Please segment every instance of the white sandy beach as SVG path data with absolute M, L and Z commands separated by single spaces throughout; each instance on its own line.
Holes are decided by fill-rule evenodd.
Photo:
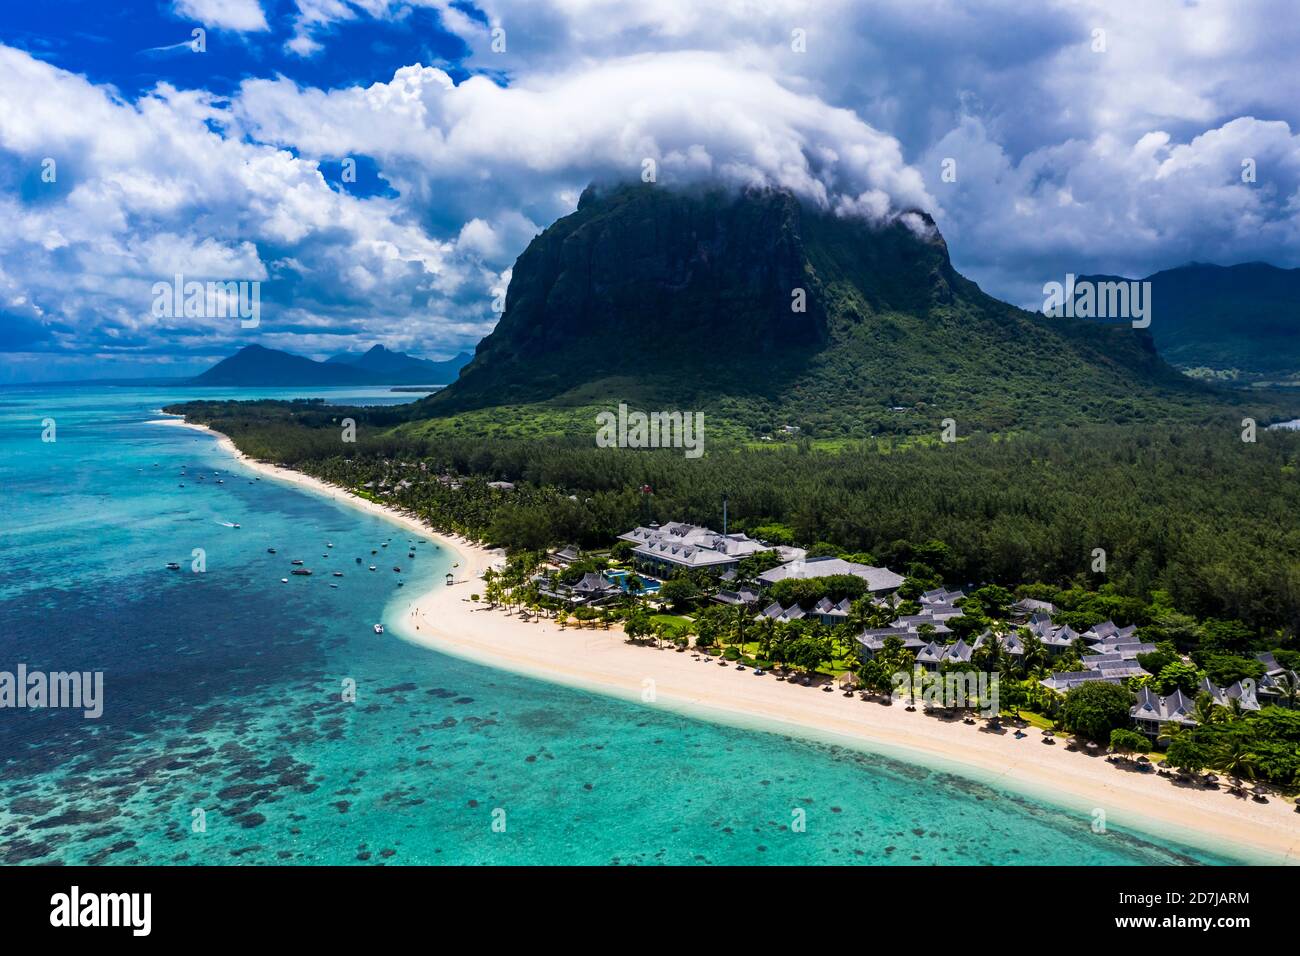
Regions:
M 967 774 L 979 780 L 1053 802 L 1092 820 L 1095 810 L 1103 810 L 1108 825 L 1123 826 L 1261 861 L 1300 863 L 1300 817 L 1289 802 L 1273 797 L 1265 805 L 1219 791 L 1176 784 L 1155 774 L 1122 769 L 1099 756 L 1067 750 L 1063 740 L 1049 747 L 1032 727 L 1023 739 L 904 709 L 764 677 L 666 649 L 629 645 L 619 630 L 565 629 L 548 620 L 528 622 L 469 600 L 485 569 L 504 560 L 502 554 L 432 531 L 419 520 L 292 470 L 248 459 L 222 434 L 174 418 L 158 423 L 202 429 L 216 436 L 223 448 L 255 470 L 384 517 L 432 539 L 459 556 L 453 586 L 440 582 L 416 598 L 392 625 L 401 636 L 426 647 L 547 680 L 730 723 L 803 734 Z

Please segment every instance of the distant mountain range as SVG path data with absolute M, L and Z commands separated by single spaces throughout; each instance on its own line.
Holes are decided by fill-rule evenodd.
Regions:
M 817 210 L 780 190 L 679 192 L 648 184 L 585 190 L 576 212 L 559 220 L 534 239 L 515 263 L 503 316 L 457 381 L 410 409 L 430 420 L 511 406 L 513 417 L 569 415 L 575 427 L 592 430 L 590 410 L 626 402 L 642 409 L 699 409 L 755 433 L 796 425 L 805 436 L 939 431 L 942 419 L 953 418 L 959 431 L 1002 430 L 1101 422 L 1201 420 L 1222 412 L 1223 392 L 1187 378 L 1160 358 L 1147 332 L 1031 313 L 993 298 L 953 269 L 945 242 L 930 218 L 917 211 L 882 226 Z
M 1146 276 L 1151 285 L 1151 323 L 1148 329 L 1162 357 L 1175 366 L 1211 377 L 1245 380 L 1300 380 L 1300 269 L 1282 269 L 1259 261 L 1231 266 L 1194 263 Z M 1096 282 L 1129 281 L 1115 276 L 1084 276 Z
M 190 381 L 196 385 L 271 387 L 359 385 L 444 385 L 455 380 L 460 370 L 472 358 L 467 352 L 445 361 L 421 359 L 377 345 L 363 353 L 340 353 L 323 362 L 257 345 L 248 345 Z

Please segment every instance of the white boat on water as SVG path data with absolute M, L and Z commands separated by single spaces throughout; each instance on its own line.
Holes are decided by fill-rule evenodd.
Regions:
M 384 632 L 383 624 L 377 623 L 373 625 L 374 633 L 379 634 L 385 633 Z

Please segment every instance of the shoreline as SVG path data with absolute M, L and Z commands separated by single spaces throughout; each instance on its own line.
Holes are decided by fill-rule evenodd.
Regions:
M 560 628 L 550 619 L 522 620 L 468 599 L 484 570 L 503 561 L 504 554 L 429 528 L 422 520 L 297 471 L 248 458 L 221 432 L 177 418 L 149 422 L 203 431 L 216 438 L 220 447 L 251 469 L 383 517 L 438 543 L 460 561 L 453 586 L 440 582 L 409 600 L 409 610 L 392 615 L 391 629 L 410 643 L 490 667 L 723 724 L 828 742 L 959 775 L 1077 812 L 1089 819 L 1100 809 L 1109 824 L 1149 837 L 1160 837 L 1252 862 L 1300 864 L 1300 827 L 1292 804 L 1274 797 L 1264 804 L 1112 765 L 1100 757 L 1043 744 L 1036 729 L 1022 739 L 892 706 L 740 672 L 672 650 L 626 644 L 620 630 Z

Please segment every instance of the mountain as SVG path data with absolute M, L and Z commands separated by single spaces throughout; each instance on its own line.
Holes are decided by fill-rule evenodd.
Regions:
M 344 364 L 363 369 L 385 376 L 397 376 L 404 382 L 415 384 L 445 384 L 455 380 L 459 372 L 472 358 L 471 353 L 463 352 L 444 362 L 417 358 L 402 352 L 390 351 L 381 344 L 377 344 L 361 355 L 353 353 L 340 353 L 327 359 L 328 364 Z
M 1152 321 L 1149 329 L 1163 359 L 1181 368 L 1224 372 L 1235 370 L 1242 379 L 1300 377 L 1300 269 L 1284 270 L 1259 261 L 1227 267 L 1197 263 L 1155 273 L 1144 280 L 1151 283 Z M 1084 278 L 1125 281 L 1110 275 Z
M 191 380 L 193 384 L 227 386 L 281 386 L 370 384 L 372 380 L 368 374 L 348 366 L 323 363 L 282 351 L 269 349 L 259 345 L 248 345 Z
M 466 353 L 445 362 L 421 360 L 377 345 L 363 355 L 344 362 L 337 356 L 323 362 L 251 344 L 191 380 L 191 384 L 233 386 L 421 385 L 443 384 L 454 379 L 456 373 L 469 357 Z
M 865 435 L 887 432 L 938 432 L 942 418 L 955 418 L 959 432 L 1103 421 L 1159 420 L 1208 416 L 1220 392 L 1184 377 L 1158 357 L 1150 337 L 1141 331 L 1045 317 L 995 300 L 953 269 L 945 241 L 927 214 L 911 213 L 883 226 L 815 210 L 780 190 L 673 192 L 657 185 L 586 189 L 576 209 L 532 240 L 515 264 L 503 315 L 456 382 L 412 409 L 432 418 L 502 406 L 534 406 L 550 415 L 581 409 L 574 422 L 588 422 L 591 409 L 625 402 L 642 410 L 695 409 L 757 433 L 797 424 L 806 435 Z

